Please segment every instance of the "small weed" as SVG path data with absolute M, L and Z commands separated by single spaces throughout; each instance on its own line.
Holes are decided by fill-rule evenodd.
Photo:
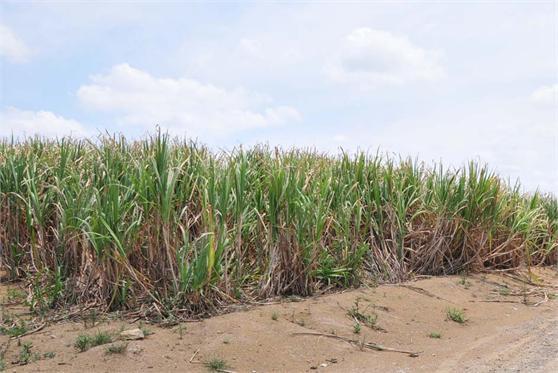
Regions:
M 18 337 L 24 334 L 28 331 L 28 329 L 25 323 L 26 322 L 21 321 L 19 324 L 17 323 L 10 327 L 6 327 L 0 326 L 0 335 L 6 335 L 12 337 Z
M 33 355 L 31 350 L 32 348 L 32 343 L 30 342 L 23 342 L 20 348 L 19 359 L 19 361 L 18 359 L 20 365 L 25 365 L 32 361 Z
M 112 338 L 108 333 L 104 332 L 99 332 L 92 337 L 88 335 L 79 335 L 74 343 L 74 347 L 80 352 L 87 351 L 89 348 L 105 344 L 112 342 Z
M 462 324 L 466 321 L 464 313 L 465 312 L 461 309 L 453 308 L 449 308 L 447 311 L 447 317 L 451 320 L 458 323 Z
M 209 361 L 205 363 L 206 368 L 213 372 L 217 372 L 220 371 L 225 370 L 228 366 L 225 360 L 218 358 L 214 358 Z
M 467 289 L 471 286 L 471 283 L 468 281 L 466 276 L 464 275 L 463 274 L 458 282 L 458 284 L 464 286 L 466 290 Z
M 0 372 L 4 371 L 6 368 L 6 364 L 4 359 L 2 358 L 0 358 Z
M 147 327 L 141 322 L 140 321 L 139 327 L 140 331 L 141 329 L 145 337 L 147 337 L 149 335 L 153 334 L 153 331 Z
M 275 311 L 274 311 L 271 316 L 271 318 L 273 321 L 277 321 L 279 316 L 277 312 Z
M 116 344 L 112 344 L 106 347 L 106 353 L 109 354 L 121 354 L 125 353 L 127 347 L 127 343 L 114 343 Z
M 93 338 L 91 342 L 91 346 L 93 347 L 105 344 L 110 343 L 112 342 L 112 338 L 108 333 L 104 332 L 98 332 Z
M 506 296 L 510 295 L 511 291 L 510 290 L 507 286 L 500 286 L 498 291 L 501 296 Z
M 360 310 L 359 299 L 357 298 L 354 303 L 354 304 L 351 308 L 346 314 L 353 319 L 358 323 L 362 323 L 367 326 L 371 328 L 376 328 L 377 316 L 375 313 L 366 313 L 366 308 L 362 311 Z
M 80 352 L 83 352 L 89 349 L 91 345 L 92 338 L 90 336 L 86 335 L 79 335 L 74 343 L 74 347 Z
M 436 339 L 440 339 L 441 337 L 441 333 L 437 332 L 431 332 L 429 335 L 430 338 Z
M 356 334 L 360 334 L 361 332 L 361 324 L 357 322 L 355 322 L 355 324 L 353 326 L 353 333 Z
M 51 359 L 55 357 L 56 356 L 55 352 L 47 352 L 43 354 L 43 358 L 46 359 Z
M 183 324 L 179 324 L 176 330 L 176 331 L 179 335 L 179 339 L 182 340 L 183 338 L 183 336 L 186 330 L 186 328 Z

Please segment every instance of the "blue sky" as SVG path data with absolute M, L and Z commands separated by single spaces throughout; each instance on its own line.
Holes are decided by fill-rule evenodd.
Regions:
M 177 2 L 0 2 L 0 135 L 95 136 L 105 130 L 121 132 L 135 138 L 154 130 L 157 124 L 174 135 L 193 137 L 218 149 L 265 142 L 272 145 L 310 147 L 329 152 L 357 149 L 411 155 L 428 162 L 439 160 L 456 167 L 471 159 L 483 161 L 506 178 L 520 178 L 526 189 L 558 192 L 558 18 L 556 2 L 310 2 L 195 3 Z

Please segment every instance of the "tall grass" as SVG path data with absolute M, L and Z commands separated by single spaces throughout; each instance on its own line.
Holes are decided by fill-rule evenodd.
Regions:
M 161 133 L 142 141 L 128 142 L 124 138 L 104 136 L 97 142 L 67 139 L 54 141 L 38 139 L 0 142 L 0 237 L 2 265 L 12 277 L 26 277 L 33 281 L 33 305 L 42 308 L 64 303 L 96 302 L 112 309 L 150 304 L 164 315 L 179 309 L 195 314 L 237 300 L 285 294 L 307 295 L 325 286 L 350 286 L 372 276 L 381 281 L 398 281 L 412 274 L 447 274 L 487 268 L 511 269 L 523 265 L 556 264 L 558 247 L 558 201 L 552 196 L 520 194 L 519 188 L 509 186 L 483 166 L 472 163 L 462 169 L 447 170 L 438 165 L 428 168 L 413 159 L 398 160 L 367 154 L 329 156 L 310 151 L 269 149 L 265 147 L 217 153 L 195 143 L 176 141 Z

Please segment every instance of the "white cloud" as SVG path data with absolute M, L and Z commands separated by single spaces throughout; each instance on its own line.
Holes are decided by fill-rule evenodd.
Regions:
M 88 135 L 83 125 L 74 120 L 65 118 L 48 111 L 29 111 L 21 110 L 13 107 L 9 107 L 0 112 L 0 135 L 7 136 L 23 137 L 36 135 L 49 137 L 68 136 L 77 136 L 79 137 Z
M 121 64 L 113 67 L 108 74 L 91 76 L 91 84 L 81 86 L 77 94 L 80 101 L 88 107 L 97 110 L 116 113 L 122 125 L 134 125 L 150 129 L 157 124 L 175 134 L 200 136 L 209 132 L 214 135 L 226 134 L 247 129 L 261 128 L 298 121 L 302 118 L 297 110 L 289 106 L 274 106 L 269 98 L 240 89 L 228 90 L 217 86 L 201 83 L 193 79 L 183 78 L 177 79 L 157 78 L 144 71 L 132 67 L 127 64 Z
M 0 24 L 0 56 L 5 57 L 11 61 L 16 62 L 23 62 L 27 61 L 31 53 L 30 49 L 8 28 L 5 26 Z
M 377 129 L 373 133 L 365 127 L 357 128 L 346 135 L 347 141 L 343 147 L 369 147 L 374 151 L 378 146 L 381 150 L 400 155 L 408 155 L 426 161 L 441 161 L 446 166 L 460 166 L 470 160 L 478 160 L 487 164 L 505 178 L 509 177 L 513 183 L 518 178 L 526 190 L 534 190 L 539 187 L 542 191 L 558 193 L 558 146 L 558 127 L 554 118 L 545 111 L 530 107 L 519 101 L 502 101 L 475 105 L 465 104 L 448 108 L 441 108 L 420 118 L 406 118 Z
M 445 71 L 440 62 L 440 52 L 423 49 L 414 45 L 405 37 L 395 35 L 385 31 L 366 28 L 357 28 L 347 35 L 339 55 L 333 58 L 325 67 L 325 72 L 328 77 L 336 82 L 357 84 L 363 87 L 380 84 L 402 84 L 410 81 L 423 80 L 436 80 L 445 77 Z
M 341 129 L 335 125 L 296 134 L 283 132 L 270 137 L 256 137 L 250 143 L 267 142 L 271 145 L 306 147 L 313 148 L 335 154 L 341 149 L 350 152 L 361 150 L 374 155 L 378 149 L 382 154 L 388 153 L 396 158 L 409 156 L 429 163 L 440 162 L 446 167 L 460 167 L 472 159 L 487 164 L 490 169 L 495 170 L 504 180 L 509 178 L 512 183 L 519 179 L 524 190 L 531 191 L 538 190 L 558 194 L 558 127 L 555 116 L 550 110 L 542 110 L 522 99 L 513 100 L 492 100 L 481 103 L 473 102 L 465 102 L 446 106 L 442 105 L 425 113 L 421 117 L 407 116 L 395 120 L 387 119 L 378 123 L 367 121 Z
M 550 86 L 543 86 L 537 89 L 532 93 L 530 97 L 532 102 L 536 104 L 545 105 L 553 105 L 558 106 L 558 83 Z

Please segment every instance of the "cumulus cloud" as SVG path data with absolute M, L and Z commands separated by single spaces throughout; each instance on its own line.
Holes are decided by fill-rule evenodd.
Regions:
M 82 124 L 74 120 L 65 118 L 48 111 L 31 111 L 21 110 L 13 107 L 9 107 L 0 112 L 0 134 L 7 136 L 13 135 L 16 137 L 21 137 L 38 135 L 48 137 L 73 136 L 79 137 L 89 135 Z
M 23 62 L 27 61 L 31 53 L 30 48 L 24 44 L 9 28 L 5 26 L 0 24 L 0 56 L 4 57 L 13 62 Z
M 385 31 L 366 28 L 357 28 L 347 35 L 339 54 L 330 60 L 325 67 L 325 72 L 328 77 L 336 82 L 357 84 L 363 86 L 382 84 L 402 84 L 410 81 L 423 80 L 436 80 L 445 77 L 445 71 L 440 62 L 440 52 L 423 49 L 411 43 L 406 37 L 393 34 Z
M 230 90 L 209 84 L 205 84 L 193 79 L 183 78 L 176 79 L 155 77 L 144 71 L 132 67 L 127 64 L 115 65 L 107 74 L 91 76 L 91 84 L 81 86 L 77 93 L 79 100 L 89 108 L 102 111 L 116 113 L 121 124 L 139 126 L 149 129 L 157 124 L 172 133 L 198 136 L 208 132 L 218 135 L 227 134 L 247 129 L 262 128 L 298 121 L 302 118 L 294 107 L 274 105 L 269 98 L 241 89 Z
M 543 86 L 537 89 L 532 93 L 530 98 L 533 103 L 543 105 L 553 105 L 558 106 L 558 84 L 547 86 Z

